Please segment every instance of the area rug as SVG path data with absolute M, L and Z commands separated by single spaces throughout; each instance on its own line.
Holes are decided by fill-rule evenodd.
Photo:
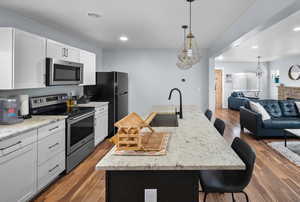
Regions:
M 272 148 L 278 152 L 290 161 L 299 167 L 300 167 L 300 141 L 291 141 L 286 144 L 289 146 L 285 147 L 284 144 L 284 142 L 276 142 L 268 143 L 268 145 L 272 147 Z

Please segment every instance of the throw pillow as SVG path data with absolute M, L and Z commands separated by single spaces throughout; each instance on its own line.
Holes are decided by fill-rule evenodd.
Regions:
M 262 120 L 264 121 L 272 118 L 270 116 L 268 113 L 265 109 L 261 104 L 250 101 L 249 104 L 250 102 L 250 108 L 254 111 L 262 115 Z
M 299 113 L 299 117 L 300 115 L 300 102 L 295 102 L 297 108 Z

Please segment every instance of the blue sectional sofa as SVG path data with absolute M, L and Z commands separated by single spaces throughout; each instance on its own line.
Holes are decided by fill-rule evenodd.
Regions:
M 269 137 L 284 137 L 284 129 L 300 129 L 300 115 L 294 100 L 255 100 L 259 103 L 264 107 L 271 117 L 271 119 L 263 121 L 261 114 L 255 112 L 250 109 L 249 101 L 245 102 L 244 106 L 240 108 L 240 119 L 241 131 L 245 128 L 249 130 L 257 139 Z
M 240 107 L 243 106 L 244 106 L 245 102 L 246 102 L 250 100 L 258 100 L 258 98 L 248 97 L 247 97 L 242 93 L 244 92 L 233 92 L 229 98 L 228 99 L 228 108 L 231 109 L 236 110 L 240 110 Z

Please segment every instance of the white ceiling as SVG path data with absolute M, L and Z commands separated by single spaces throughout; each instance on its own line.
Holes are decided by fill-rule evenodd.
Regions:
M 182 37 L 181 25 L 187 23 L 187 9 L 185 0 L 105 0 L 44 0 L 40 1 L 34 0 L 0 0 L 0 7 L 6 8 L 17 12 L 20 14 L 38 21 L 44 24 L 54 26 L 69 32 L 74 32 L 82 36 L 93 40 L 103 47 L 110 48 L 177 48 L 181 45 Z M 198 40 L 201 48 L 206 48 L 236 21 L 256 0 L 197 0 L 193 5 L 193 27 L 194 33 Z M 95 12 L 103 15 L 103 17 L 95 19 L 86 16 L 88 12 Z M 127 35 L 129 39 L 128 43 L 122 43 L 117 40 L 122 35 Z
M 262 56 L 262 61 L 270 61 L 289 55 L 296 55 L 300 54 L 300 32 L 295 32 L 292 30 L 296 27 L 300 27 L 300 10 L 294 14 L 276 24 L 265 30 L 259 33 L 254 37 L 246 41 L 241 42 L 238 47 L 233 47 L 229 50 L 222 54 L 223 58 L 223 61 L 257 61 L 257 56 Z M 252 46 L 258 46 L 258 49 L 253 49 Z

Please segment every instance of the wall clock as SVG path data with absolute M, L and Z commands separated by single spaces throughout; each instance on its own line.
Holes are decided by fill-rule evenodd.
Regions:
M 300 66 L 298 65 L 292 65 L 289 70 L 288 74 L 290 79 L 295 80 L 299 80 L 300 78 Z

